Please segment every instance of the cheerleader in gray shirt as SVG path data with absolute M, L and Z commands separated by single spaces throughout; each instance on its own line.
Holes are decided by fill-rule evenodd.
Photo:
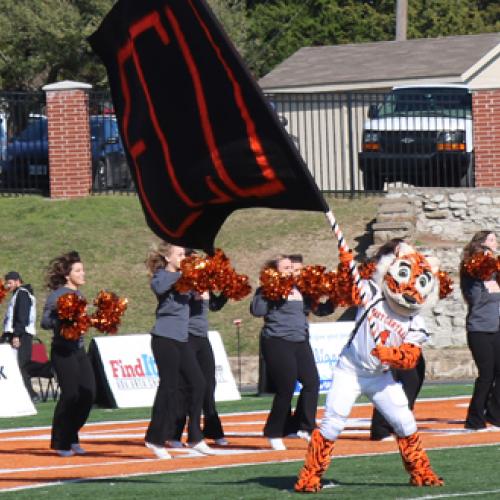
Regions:
M 319 376 L 310 344 L 307 316 L 311 310 L 310 300 L 307 296 L 303 296 L 295 286 L 288 297 L 279 301 L 270 301 L 263 296 L 261 287 L 257 289 L 250 308 L 251 315 L 264 318 L 264 325 L 262 331 L 262 350 L 268 373 L 276 388 L 276 392 L 268 418 L 264 428 L 264 434 L 269 440 L 271 447 L 276 450 L 286 450 L 282 438 L 293 432 L 307 440 L 316 425 L 316 415 L 319 387 Z M 289 256 L 278 256 L 275 260 L 268 262 L 265 267 L 272 267 L 282 274 L 291 274 L 294 270 Z M 296 426 L 295 430 L 287 428 L 290 422 L 291 403 L 297 379 L 302 385 L 293 420 Z M 332 313 L 334 308 L 330 301 L 322 305 L 313 314 L 324 315 Z
M 152 410 L 151 420 L 145 436 L 146 445 L 159 459 L 167 459 L 171 458 L 165 447 L 165 442 L 175 440 L 176 427 L 179 383 L 182 376 L 186 380 L 191 397 L 188 427 L 188 445 L 202 454 L 212 454 L 213 452 L 204 441 L 200 425 L 203 397 L 205 393 L 205 379 L 194 354 L 188 343 L 189 303 L 192 293 L 179 293 L 174 286 L 181 276 L 180 265 L 185 256 L 184 248 L 163 242 L 151 251 L 146 261 L 146 266 L 151 277 L 151 287 L 157 298 L 156 321 L 151 333 L 152 337 L 151 344 L 159 375 L 159 384 Z

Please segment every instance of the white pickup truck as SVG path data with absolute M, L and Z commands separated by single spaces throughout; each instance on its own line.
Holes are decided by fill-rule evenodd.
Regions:
M 371 105 L 368 111 L 368 120 L 364 123 L 362 143 L 362 149 L 358 157 L 365 190 L 382 190 L 385 182 L 402 182 L 420 186 L 473 186 L 474 158 L 472 123 L 472 103 L 470 90 L 465 85 L 414 85 L 394 87 L 391 92 L 384 97 L 383 103 Z

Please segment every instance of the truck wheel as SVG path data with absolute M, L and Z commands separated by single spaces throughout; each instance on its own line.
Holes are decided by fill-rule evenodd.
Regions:
M 367 191 L 379 191 L 383 190 L 384 184 L 384 178 L 380 176 L 380 174 L 376 172 L 371 172 L 363 171 L 363 179 L 364 189 Z

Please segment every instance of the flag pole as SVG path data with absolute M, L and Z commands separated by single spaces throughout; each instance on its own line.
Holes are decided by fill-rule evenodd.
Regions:
M 335 235 L 337 239 L 339 251 L 346 253 L 351 251 L 339 226 L 331 209 L 328 206 L 328 209 L 325 213 L 326 218 L 330 225 L 332 231 Z M 354 282 L 354 285 L 357 289 L 359 293 L 362 305 L 366 308 L 369 301 L 366 286 L 361 280 L 356 263 L 353 258 L 349 263 L 349 270 Z M 378 337 L 375 326 L 371 309 L 369 308 L 367 318 L 369 325 L 370 331 L 376 343 L 378 339 Z M 353 337 L 349 340 L 352 341 Z

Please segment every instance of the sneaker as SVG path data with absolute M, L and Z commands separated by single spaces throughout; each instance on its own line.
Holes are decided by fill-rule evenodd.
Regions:
M 65 457 L 63 458 L 74 456 L 75 454 L 75 452 L 71 449 L 69 450 L 56 450 L 56 453 L 61 457 Z
M 146 442 L 145 441 L 145 446 L 151 450 L 152 450 L 158 459 L 170 459 L 172 458 L 165 448 L 166 447 L 156 445 L 152 443 Z
M 86 451 L 81 447 L 79 443 L 75 443 L 71 445 L 71 450 L 75 453 L 73 454 L 82 455 L 86 454 Z
M 308 442 L 310 441 L 311 437 L 310 433 L 306 431 L 302 430 L 298 430 L 296 434 L 298 438 L 300 438 L 305 440 Z
M 228 446 L 229 444 L 228 440 L 226 438 L 222 437 L 214 440 L 214 444 L 221 446 Z
M 195 444 L 190 444 L 189 446 L 196 451 L 202 454 L 207 455 L 216 455 L 215 451 L 208 446 L 205 441 L 201 441 Z
M 269 438 L 269 442 L 272 449 L 274 450 L 281 451 L 286 450 L 286 447 L 282 439 L 283 438 Z
M 184 444 L 179 440 L 170 440 L 166 441 L 167 448 L 175 448 L 173 449 L 183 448 L 184 446 Z

